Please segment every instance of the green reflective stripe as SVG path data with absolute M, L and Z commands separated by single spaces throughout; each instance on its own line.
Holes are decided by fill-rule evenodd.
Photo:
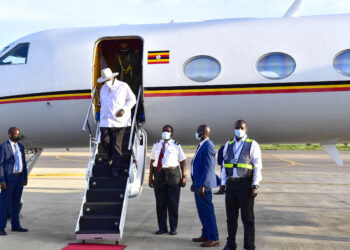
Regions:
M 253 169 L 253 165 L 248 164 L 238 163 L 237 166 L 238 167 L 240 168 Z M 234 164 L 230 163 L 226 163 L 224 164 L 225 168 L 233 168 Z
M 233 140 L 229 142 L 229 145 L 235 142 L 233 141 L 235 140 Z
M 238 167 L 240 168 L 253 169 L 253 165 L 248 164 L 238 163 L 237 166 Z
M 252 142 L 254 140 L 252 139 L 246 139 L 246 142 Z

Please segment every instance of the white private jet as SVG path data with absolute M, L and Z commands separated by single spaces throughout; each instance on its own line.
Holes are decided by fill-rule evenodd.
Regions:
M 97 80 L 103 67 L 116 68 L 120 42 L 129 42 L 131 50 L 137 50 L 141 55 L 142 78 L 129 146 L 132 151 L 127 195 L 137 196 L 141 192 L 147 137 L 152 141 L 160 137 L 161 128 L 166 123 L 175 127 L 175 137 L 183 144 L 195 144 L 194 134 L 198 125 L 205 123 L 212 127 L 211 139 L 217 144 L 222 144 L 233 135 L 234 122 L 238 119 L 245 119 L 248 123 L 251 137 L 262 143 L 320 143 L 339 166 L 342 162 L 335 144 L 350 142 L 350 26 L 350 14 L 303 17 L 294 17 L 301 1 L 296 1 L 283 18 L 214 20 L 194 23 L 176 23 L 149 25 L 124 25 L 104 27 L 64 29 L 43 31 L 26 36 L 5 47 L 0 54 L 0 89 L 1 142 L 7 139 L 7 129 L 12 126 L 19 127 L 24 137 L 23 142 L 27 148 L 36 151 L 39 156 L 42 148 L 59 147 L 85 147 L 88 141 L 88 134 L 81 132 L 82 124 L 92 134 L 97 133 L 91 142 L 95 145 L 88 168 L 88 177 L 91 184 L 98 141 L 98 125 L 95 120 L 95 113 L 99 110 L 98 91 L 100 87 Z M 99 233 L 83 232 L 81 223 L 77 223 L 77 237 L 81 239 L 104 238 L 119 239 L 125 219 L 121 219 L 118 236 L 112 233 L 105 237 Z M 84 204 L 80 215 L 84 217 Z

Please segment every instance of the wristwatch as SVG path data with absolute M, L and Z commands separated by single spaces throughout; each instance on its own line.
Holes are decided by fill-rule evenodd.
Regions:
M 252 188 L 254 189 L 258 189 L 259 187 L 259 185 L 253 185 Z

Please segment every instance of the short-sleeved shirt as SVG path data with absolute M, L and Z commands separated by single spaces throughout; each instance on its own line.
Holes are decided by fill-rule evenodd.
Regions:
M 151 153 L 150 159 L 155 161 L 154 162 L 152 166 L 157 167 L 158 162 L 158 158 L 163 147 L 163 143 L 165 143 L 165 147 L 164 154 L 162 161 L 162 168 L 173 167 L 179 166 L 179 163 L 185 160 L 186 156 L 180 144 L 175 141 L 175 140 L 171 139 L 168 141 L 164 141 L 162 138 L 160 141 L 156 142 L 153 146 Z

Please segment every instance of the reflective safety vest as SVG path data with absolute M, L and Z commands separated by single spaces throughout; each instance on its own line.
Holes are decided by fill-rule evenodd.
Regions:
M 237 162 L 235 162 L 234 153 L 234 146 L 235 142 L 234 139 L 229 142 L 224 159 L 224 165 L 227 177 L 228 176 L 229 177 L 233 176 L 233 169 L 236 168 L 238 177 L 241 178 L 252 178 L 254 165 L 253 167 L 253 165 L 250 158 L 250 151 L 253 140 L 254 139 L 251 139 L 247 138 L 244 143 L 243 145 Z

